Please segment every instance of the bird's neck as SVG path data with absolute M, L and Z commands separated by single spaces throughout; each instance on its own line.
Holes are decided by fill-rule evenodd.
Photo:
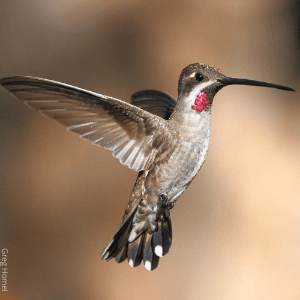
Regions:
M 179 133 L 182 136 L 188 141 L 195 142 L 199 139 L 209 138 L 210 134 L 210 126 L 211 104 L 204 110 L 200 112 L 192 108 L 195 99 L 185 99 L 179 99 L 177 104 L 169 120 Z

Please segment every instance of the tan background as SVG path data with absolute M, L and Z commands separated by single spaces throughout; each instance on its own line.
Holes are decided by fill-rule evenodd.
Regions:
M 204 167 L 172 211 L 174 239 L 170 253 L 162 259 L 157 270 L 151 273 L 140 267 L 132 270 L 126 262 L 118 266 L 114 261 L 107 263 L 99 259 L 101 251 L 118 227 L 137 174 L 123 166 L 106 150 L 95 147 L 68 132 L 61 126 L 29 109 L 3 91 L 0 92 L 0 213 L 0 247 L 9 249 L 9 265 L 8 290 L 19 299 L 31 300 L 66 299 L 175 299 L 300 299 L 300 107 L 299 94 L 272 89 L 234 86 L 223 89 L 216 97 L 212 114 L 212 132 L 209 155 Z M 275 0 L 216 1 L 142 1 L 138 0 L 86 1 L 3 0 L 0 6 L 0 77 L 16 75 L 31 75 L 60 81 L 128 101 L 132 93 L 144 89 L 160 89 L 177 97 L 177 83 L 180 72 L 187 64 L 201 61 L 217 67 L 230 76 L 267 81 L 287 85 L 300 90 L 299 53 L 299 1 Z

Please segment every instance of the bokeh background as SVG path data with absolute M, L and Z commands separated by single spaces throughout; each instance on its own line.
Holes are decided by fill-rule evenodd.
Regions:
M 231 86 L 222 90 L 215 98 L 212 114 L 212 133 L 208 158 L 201 171 L 171 212 L 174 238 L 170 253 L 160 261 L 158 269 L 150 273 L 143 266 L 133 269 L 125 262 L 119 265 L 113 261 L 106 263 L 100 259 L 101 251 L 118 228 L 137 174 L 123 166 L 106 150 L 93 146 L 66 131 L 63 127 L 31 110 L 5 92 L 0 90 L 0 247 L 8 249 L 8 293 L 0 292 L 0 299 L 34 300 L 95 299 L 271 299 L 300 299 L 300 94 L 272 89 L 241 86 Z M 56 80 L 128 101 L 132 93 L 144 89 L 160 89 L 176 97 L 179 74 L 186 65 L 199 61 L 218 67 L 228 76 L 253 79 L 288 85 L 300 91 L 299 78 L 300 6 L 297 0 L 170 1 L 113 0 L 109 1 L 70 0 L 58 1 L 30 0 L 2 0 L 0 14 L 0 76 L 29 75 Z

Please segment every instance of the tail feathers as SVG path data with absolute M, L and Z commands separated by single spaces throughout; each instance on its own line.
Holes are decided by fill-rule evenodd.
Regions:
M 143 246 L 144 234 L 141 234 L 136 240 L 130 243 L 128 243 L 128 248 L 127 255 L 129 264 L 131 267 L 135 267 L 140 265 L 142 260 L 143 252 Z
M 143 260 L 146 269 L 151 271 L 157 268 L 159 262 L 159 258 L 167 254 L 170 248 L 172 240 L 172 232 L 170 214 L 168 210 L 166 210 L 157 221 L 157 230 L 153 232 L 149 229 L 142 232 L 133 242 L 128 242 L 130 231 L 132 227 L 132 217 L 129 221 L 130 224 L 124 223 L 109 243 L 102 253 L 103 258 L 108 261 L 114 256 L 117 263 L 121 263 L 127 258 L 130 266 L 133 267 L 139 266 Z
M 120 252 L 119 250 L 119 252 L 115 257 L 116 262 L 119 263 L 123 262 L 127 257 L 127 243 Z
M 132 225 L 132 221 L 134 214 L 132 214 L 129 218 L 125 220 L 117 232 L 104 249 L 101 255 L 102 255 L 102 259 L 108 261 L 114 257 L 126 246 L 130 232 Z M 125 257 L 122 261 L 127 257 L 125 255 Z
M 152 243 L 154 251 L 157 256 L 161 257 L 167 254 L 169 251 L 171 245 L 172 239 L 172 232 L 170 216 L 163 221 L 159 221 L 157 231 L 153 233 L 153 236 Z
M 167 209 L 161 216 L 157 223 L 157 230 L 151 233 L 147 232 L 144 233 L 145 237 L 144 236 L 143 253 L 143 259 L 145 267 L 147 270 L 151 271 L 157 268 L 159 262 L 159 258 L 164 256 L 168 253 L 171 246 L 172 240 L 172 229 L 170 215 L 169 211 Z
M 158 265 L 159 261 L 159 257 L 153 252 L 152 240 L 153 242 L 153 233 L 149 233 L 147 231 L 145 234 L 144 243 L 143 254 L 143 258 L 144 264 L 146 269 L 150 271 L 155 270 Z

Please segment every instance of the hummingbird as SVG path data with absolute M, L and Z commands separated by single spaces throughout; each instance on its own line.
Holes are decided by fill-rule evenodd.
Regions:
M 114 258 L 119 264 L 127 259 L 131 267 L 139 266 L 143 260 L 146 269 L 151 271 L 157 268 L 160 258 L 168 254 L 172 241 L 172 230 L 170 212 L 177 200 L 187 188 L 202 166 L 207 156 L 211 130 L 211 110 L 214 97 L 219 90 L 228 85 L 247 85 L 268 87 L 291 91 L 295 90 L 285 86 L 253 80 L 233 78 L 225 76 L 218 69 L 202 63 L 193 63 L 183 69 L 179 78 L 177 100 L 168 94 L 158 90 L 145 90 L 132 94 L 131 104 L 114 98 L 55 81 L 35 77 L 17 76 L 0 79 L 0 85 L 15 97 L 24 101 L 26 105 L 37 110 L 42 114 L 66 126 L 68 130 L 89 141 L 94 145 L 106 148 L 124 165 L 139 173 L 131 194 L 120 227 L 102 252 L 102 259 L 108 261 Z

